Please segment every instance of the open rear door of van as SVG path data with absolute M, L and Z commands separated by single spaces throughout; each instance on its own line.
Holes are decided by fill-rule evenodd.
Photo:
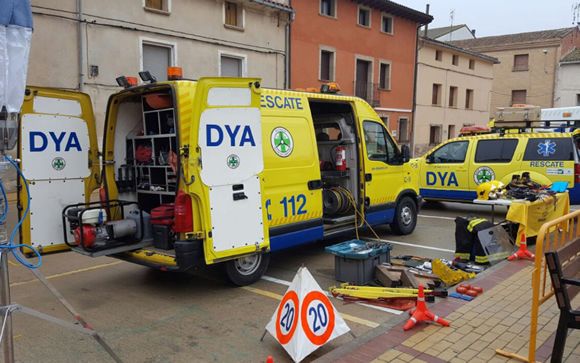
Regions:
M 203 78 L 198 81 L 195 104 L 199 106 L 199 131 L 192 133 L 192 145 L 199 145 L 199 174 L 202 182 L 208 192 L 205 199 L 204 224 L 207 232 L 205 251 L 206 261 L 210 263 L 243 255 L 269 250 L 268 229 L 263 208 L 261 175 L 264 165 L 262 143 L 259 79 L 239 78 Z
M 27 178 L 30 192 L 30 210 L 21 227 L 21 242 L 36 247 L 43 253 L 48 253 L 68 250 L 64 240 L 62 220 L 62 210 L 67 205 L 88 201 L 92 192 L 97 188 L 100 171 L 95 121 L 90 98 L 87 94 L 78 92 L 55 89 L 28 87 L 22 109 L 20 124 L 20 140 L 18 148 L 18 157 L 21 161 L 22 174 Z M 23 184 L 23 180 L 19 179 L 19 202 L 20 218 L 28 206 L 28 196 Z M 67 232 L 67 238 L 71 241 L 72 235 Z

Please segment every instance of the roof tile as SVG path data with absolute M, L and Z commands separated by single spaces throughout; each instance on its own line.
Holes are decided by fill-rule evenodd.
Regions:
M 580 62 L 580 48 L 575 48 L 575 49 L 566 55 L 561 59 L 561 62 L 565 63 L 568 62 Z
M 561 39 L 572 31 L 574 28 L 566 28 L 520 33 L 495 36 L 483 37 L 474 39 L 460 40 L 450 42 L 454 45 L 464 48 L 472 49 L 473 48 L 483 48 L 531 42 L 551 40 Z
M 457 24 L 459 25 L 441 27 L 437 28 L 429 28 L 427 31 L 427 37 L 432 39 L 436 39 L 451 32 L 459 29 L 463 27 L 466 27 L 466 24 Z M 425 35 L 425 31 L 421 30 L 420 34 L 423 38 Z

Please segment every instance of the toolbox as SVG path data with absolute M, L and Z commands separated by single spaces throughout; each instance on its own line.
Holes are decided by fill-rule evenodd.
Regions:
M 153 224 L 152 227 L 153 243 L 153 247 L 165 250 L 169 250 L 173 249 L 174 235 L 171 229 L 171 226 L 167 225 L 157 224 Z
M 163 204 L 151 210 L 150 221 L 152 227 L 153 243 L 154 247 L 160 249 L 169 250 L 173 248 L 174 232 L 173 234 L 172 228 L 174 221 L 174 203 L 169 204 Z
M 390 262 L 390 251 L 392 247 L 389 243 L 368 242 L 357 240 L 352 240 L 326 247 L 326 251 L 335 255 L 335 279 L 342 282 L 346 282 L 356 285 L 363 285 L 371 283 L 375 280 L 375 267 L 381 264 Z

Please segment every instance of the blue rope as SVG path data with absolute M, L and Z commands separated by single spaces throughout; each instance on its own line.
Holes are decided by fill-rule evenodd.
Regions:
M 0 188 L 4 202 L 4 209 L 1 215 L 0 216 L 0 223 L 4 222 L 6 220 L 8 213 L 8 201 L 4 186 L 1 179 L 0 180 Z
M 39 251 L 30 245 L 22 244 L 15 244 L 14 240 L 23 222 L 29 213 L 31 200 L 30 196 L 30 192 L 27 180 L 14 160 L 9 156 L 4 157 L 15 169 L 18 175 L 22 179 L 27 195 L 27 205 L 22 217 L 18 222 L 12 231 L 11 235 L 10 235 L 8 244 L 0 245 L 1 248 L 10 250 L 16 260 L 24 266 L 30 269 L 36 269 L 42 265 L 42 257 Z M 18 250 L 23 247 L 25 247 L 33 251 L 38 260 L 36 264 L 29 263 L 23 255 Z M 5 202 L 5 213 L 0 217 L 0 221 L 6 221 L 8 210 L 8 199 L 7 201 L 5 190 L 0 179 L 0 186 L 2 190 L 2 196 Z

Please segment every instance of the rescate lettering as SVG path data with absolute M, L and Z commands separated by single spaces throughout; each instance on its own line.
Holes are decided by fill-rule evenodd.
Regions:
M 292 110 L 296 109 L 297 110 L 302 110 L 303 108 L 302 99 L 298 97 L 285 97 L 277 95 L 276 96 L 272 95 L 261 95 L 261 107 L 268 108 L 272 108 Z

